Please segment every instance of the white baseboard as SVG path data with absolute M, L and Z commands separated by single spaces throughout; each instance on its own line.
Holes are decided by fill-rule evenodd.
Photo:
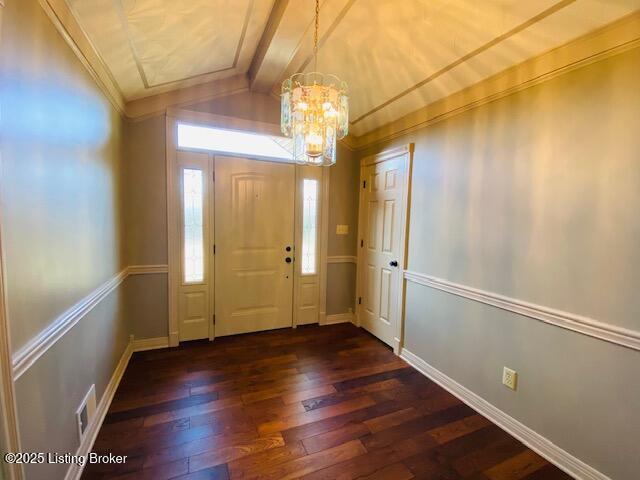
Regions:
M 169 346 L 169 337 L 155 337 L 157 338 L 138 339 L 133 341 L 133 351 L 136 352 L 165 348 Z
M 406 349 L 402 349 L 400 356 L 418 371 L 438 384 L 469 406 L 549 461 L 573 477 L 580 480 L 611 480 L 610 478 L 567 452 L 547 439 L 458 383 Z
M 340 314 L 327 315 L 325 321 L 324 325 L 338 324 L 339 323 L 354 322 L 354 313 L 342 313 Z
M 112 401 L 114 395 L 118 387 L 133 352 L 133 343 L 130 341 L 125 349 L 103 394 L 97 407 L 94 418 L 87 431 L 82 442 L 75 455 L 86 457 L 91 451 Z M 85 467 L 72 463 L 69 468 L 64 480 L 79 480 Z

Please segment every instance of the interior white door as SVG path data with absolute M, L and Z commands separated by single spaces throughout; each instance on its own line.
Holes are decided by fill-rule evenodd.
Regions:
M 401 224 L 404 182 L 404 156 L 393 158 L 365 167 L 363 174 L 364 183 L 362 228 L 363 256 L 361 277 L 362 291 L 362 304 L 360 310 L 361 325 L 384 342 L 392 346 L 397 326 L 397 302 L 401 271 L 400 263 L 402 228 Z
M 210 217 L 210 208 L 212 184 L 211 156 L 205 153 L 177 151 L 177 174 L 179 189 L 179 222 L 181 259 L 180 264 L 180 283 L 178 289 L 178 315 L 179 341 L 209 338 L 212 321 L 212 299 L 210 293 L 211 278 L 209 261 L 212 232 Z
M 220 336 L 292 326 L 294 218 L 295 167 L 291 164 L 284 164 L 231 157 L 215 157 L 215 224 L 216 228 L 215 255 L 216 259 L 215 274 L 215 335 Z

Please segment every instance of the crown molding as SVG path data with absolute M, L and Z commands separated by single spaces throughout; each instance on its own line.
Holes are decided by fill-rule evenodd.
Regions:
M 40 5 L 64 40 L 78 58 L 105 96 L 120 115 L 132 119 L 144 119 L 162 113 L 168 106 L 178 106 L 205 101 L 246 91 L 250 88 L 246 73 L 175 89 L 170 91 L 132 100 L 127 102 L 119 88 L 108 67 L 80 24 L 73 10 L 65 0 L 38 0 Z
M 118 112 L 123 116 L 125 109 L 125 102 L 122 94 L 110 71 L 78 21 L 66 0 L 38 0 L 40 5 L 62 37 L 92 77 L 105 96 Z
M 533 58 L 525 61 L 458 92 L 423 107 L 396 120 L 367 133 L 353 138 L 355 149 L 360 150 L 376 144 L 391 140 L 512 94 L 547 81 L 574 70 L 640 46 L 640 12 L 635 12 L 619 20 Z
M 182 88 L 159 94 L 130 101 L 126 105 L 125 111 L 128 119 L 140 120 L 163 113 L 170 107 L 177 107 L 207 101 L 248 91 L 249 89 L 249 82 L 246 74 L 242 74 L 226 78 Z

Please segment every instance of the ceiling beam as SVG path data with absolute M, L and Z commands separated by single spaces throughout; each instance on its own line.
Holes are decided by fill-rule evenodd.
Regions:
M 291 49 L 290 55 L 281 71 L 272 84 L 272 93 L 279 93 L 279 83 L 285 79 L 296 73 L 307 70 L 313 60 L 314 48 L 314 1 L 309 1 L 306 7 L 311 10 L 306 12 L 309 22 L 305 31 L 300 34 L 298 43 L 292 51 Z M 349 10 L 356 0 L 325 0 L 321 3 L 318 48 L 322 52 L 322 47 L 346 15 Z M 301 21 L 294 16 L 290 19 L 294 24 Z
M 282 72 L 286 69 L 297 50 L 302 39 L 311 26 L 313 21 L 315 8 L 314 0 L 276 0 L 272 9 L 270 16 L 251 63 L 248 74 L 250 81 L 250 88 L 255 91 L 266 93 L 271 91 L 273 87 L 280 79 Z

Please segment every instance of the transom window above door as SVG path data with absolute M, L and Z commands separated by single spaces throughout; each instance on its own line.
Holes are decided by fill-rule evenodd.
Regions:
M 183 123 L 177 123 L 177 139 L 178 147 L 182 149 L 190 149 L 210 151 L 222 154 L 283 162 L 292 162 L 292 140 L 286 137 L 204 126 L 200 126 Z

